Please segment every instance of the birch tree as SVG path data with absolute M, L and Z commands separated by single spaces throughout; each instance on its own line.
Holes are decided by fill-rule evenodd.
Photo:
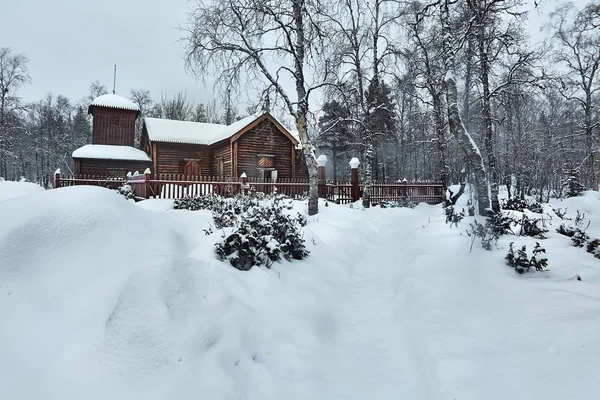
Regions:
M 583 121 L 582 126 L 588 153 L 588 158 L 592 180 L 592 189 L 597 191 L 599 187 L 599 175 L 597 161 L 597 146 L 598 136 L 593 134 L 597 126 L 593 121 L 594 105 L 594 97 L 600 90 L 598 82 L 598 70 L 600 66 L 600 3 L 596 2 L 589 4 L 581 10 L 576 10 L 572 4 L 566 4 L 555 11 L 552 15 L 551 27 L 554 32 L 553 39 L 556 45 L 555 52 L 555 60 L 567 72 L 560 78 L 560 92 L 568 100 L 577 103 L 583 110 Z
M 402 2 L 394 0 L 375 0 L 371 3 L 358 0 L 344 0 L 320 11 L 332 27 L 331 36 L 332 60 L 337 72 L 336 79 L 336 86 L 340 95 L 355 104 L 352 120 L 362 132 L 364 151 L 364 187 L 362 201 L 364 207 L 370 207 L 373 181 L 375 142 L 387 133 L 381 130 L 385 125 L 378 122 L 383 110 L 387 114 L 395 113 L 387 99 L 384 75 L 387 64 L 398 54 L 397 45 L 393 39 L 392 28 L 397 27 L 404 11 Z M 351 88 L 350 94 L 344 92 Z
M 274 91 L 283 102 L 290 115 L 295 119 L 309 176 L 309 197 L 308 212 L 311 216 L 318 212 L 317 163 L 309 133 L 307 120 L 309 112 L 310 94 L 322 86 L 319 75 L 328 73 L 319 61 L 324 35 L 321 22 L 317 18 L 319 5 L 318 0 L 219 0 L 209 3 L 199 0 L 193 8 L 188 22 L 186 44 L 188 66 L 199 75 L 213 74 L 223 82 L 241 84 L 244 80 L 262 83 L 265 89 Z M 293 82 L 294 90 L 285 85 L 286 80 Z M 316 78 L 316 83 L 310 84 L 311 76 Z
M 30 82 L 27 66 L 28 61 L 25 55 L 21 54 L 14 54 L 10 48 L 0 48 L 0 176 L 7 175 L 8 169 L 8 159 L 14 156 L 11 149 L 14 144 L 15 129 L 17 129 L 17 113 L 23 109 L 19 98 L 16 91 L 25 84 Z

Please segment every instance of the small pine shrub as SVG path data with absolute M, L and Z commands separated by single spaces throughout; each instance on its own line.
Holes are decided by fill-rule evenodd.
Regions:
M 520 274 L 521 274 L 526 271 L 529 271 L 530 265 L 528 255 L 527 257 L 526 246 L 524 245 L 518 250 L 517 255 L 515 258 L 515 270 Z
M 595 258 L 600 258 L 600 239 L 596 239 L 589 241 L 587 245 L 587 252 L 593 254 Z
M 516 224 L 516 221 L 508 215 L 504 215 L 502 212 L 498 212 L 491 215 L 486 219 L 486 224 L 494 235 L 499 236 L 506 234 L 514 234 L 510 226 Z
M 121 195 L 127 199 L 134 199 L 134 192 L 132 187 L 128 184 L 123 184 L 123 185 L 117 188 L 116 191 Z
M 270 268 L 273 263 L 282 257 L 288 260 L 295 259 L 302 259 L 310 253 L 306 248 L 301 229 L 307 222 L 306 216 L 299 214 L 293 216 L 283 211 L 290 207 L 280 200 L 275 200 L 270 206 L 258 206 L 250 208 L 241 215 L 235 230 L 221 242 L 215 244 L 218 257 L 222 260 L 229 260 L 232 266 L 240 270 L 248 270 L 257 265 L 264 265 Z
M 541 247 L 537 241 L 533 250 L 533 254 L 529 264 L 534 267 L 535 267 L 536 271 L 542 271 L 547 269 L 548 263 L 548 258 L 541 254 L 546 254 L 545 248 Z
M 174 200 L 173 207 L 175 209 L 183 209 L 192 211 L 203 210 L 212 210 L 223 206 L 225 199 L 217 195 L 211 194 L 200 196 L 195 197 L 189 196 L 182 197 L 184 198 Z
M 380 208 L 415 208 L 416 204 L 409 199 L 405 198 L 397 201 L 393 200 L 385 200 L 379 203 Z
M 542 271 L 547 269 L 548 264 L 548 260 L 545 256 L 546 250 L 536 242 L 531 259 L 528 258 L 526 247 L 525 245 L 518 250 L 516 255 L 515 255 L 513 246 L 514 242 L 511 242 L 507 254 L 505 258 L 507 265 L 515 269 L 517 273 L 521 274 L 525 272 L 529 272 L 531 267 L 534 267 L 536 271 Z
M 578 247 L 584 247 L 586 243 L 589 239 L 589 237 L 585 232 L 578 228 L 576 228 L 574 233 L 571 239 L 573 246 Z
M 453 224 L 454 225 L 458 228 L 458 224 L 461 222 L 465 215 L 465 213 L 464 209 L 460 212 L 456 212 L 453 206 L 448 206 L 444 208 L 444 210 L 446 218 L 446 224 L 450 223 L 451 228 Z
M 585 190 L 585 186 L 581 183 L 579 178 L 580 174 L 579 168 L 575 167 L 569 167 L 565 165 L 564 172 L 565 177 L 562 181 L 563 192 L 565 197 L 575 197 L 580 195 L 583 190 Z
M 469 225 L 471 226 L 471 231 L 467 231 L 467 235 L 472 237 L 471 249 L 475 238 L 479 238 L 482 246 L 485 250 L 490 251 L 492 250 L 492 246 L 497 244 L 499 237 L 491 227 L 487 225 L 483 225 L 475 221 Z
M 543 213 L 543 207 L 540 203 L 536 202 L 528 202 L 522 198 L 513 197 L 504 201 L 501 207 L 504 210 L 511 210 L 515 211 L 524 212 L 526 209 L 532 212 L 537 213 Z
M 541 219 L 531 219 L 524 215 L 522 217 L 521 223 L 520 236 L 524 236 L 535 237 L 542 239 L 546 239 L 546 233 L 548 233 L 548 230 L 542 227 L 540 227 L 540 223 Z
M 527 203 L 524 198 L 513 197 L 508 199 L 507 199 L 501 204 L 501 208 L 504 210 L 510 210 L 522 212 L 527 208 Z

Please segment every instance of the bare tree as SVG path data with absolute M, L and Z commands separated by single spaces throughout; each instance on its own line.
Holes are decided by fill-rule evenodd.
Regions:
M 96 98 L 102 95 L 104 95 L 109 93 L 107 87 L 99 81 L 95 80 L 90 84 L 88 98 L 87 96 L 88 104 L 90 103 Z
M 168 98 L 166 94 L 161 94 L 161 100 L 159 105 L 160 117 L 173 120 L 191 121 L 194 116 L 194 106 L 193 102 L 188 101 L 186 92 L 179 92 L 172 98 Z
M 139 107 L 140 113 L 140 117 L 136 120 L 135 129 L 135 146 L 138 147 L 139 146 L 143 128 L 143 118 L 146 117 L 151 108 L 153 101 L 149 90 L 141 89 L 130 89 L 130 99 Z
M 27 66 L 28 60 L 24 54 L 13 54 L 11 48 L 0 48 L 0 176 L 7 175 L 7 158 L 11 156 L 11 149 L 17 125 L 17 113 L 23 109 L 19 99 L 16 94 L 17 90 L 25 84 L 30 82 L 30 78 Z
M 284 103 L 289 113 L 295 120 L 308 170 L 310 183 L 308 213 L 314 216 L 318 211 L 317 172 L 316 159 L 308 130 L 307 122 L 310 94 L 322 86 L 320 78 L 314 86 L 309 83 L 309 78 L 316 68 L 311 69 L 311 62 L 317 60 L 324 36 L 321 23 L 317 20 L 319 4 L 317 0 L 291 0 L 275 1 L 253 0 L 217 0 L 209 4 L 199 0 L 193 9 L 187 27 L 187 42 L 188 66 L 199 75 L 216 74 L 219 80 L 227 84 L 239 84 L 242 79 L 257 81 L 263 83 L 266 90 L 274 90 Z M 285 75 L 294 82 L 295 93 L 286 88 L 282 82 Z
M 594 97 L 600 90 L 598 83 L 598 70 L 600 66 L 600 3 L 591 3 L 580 10 L 576 10 L 570 2 L 556 10 L 552 15 L 551 26 L 554 32 L 553 38 L 557 46 L 555 50 L 555 59 L 567 72 L 560 78 L 560 92 L 567 99 L 580 105 L 584 113 L 583 130 L 588 151 L 588 158 L 592 179 L 592 188 L 597 191 L 599 187 L 599 175 L 597 161 L 597 139 L 594 135 L 595 124 L 593 123 Z

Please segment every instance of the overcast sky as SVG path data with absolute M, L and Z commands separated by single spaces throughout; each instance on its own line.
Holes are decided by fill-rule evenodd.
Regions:
M 37 101 L 49 92 L 65 95 L 73 100 L 78 100 L 88 92 L 88 87 L 93 80 L 98 80 L 112 89 L 113 64 L 118 64 L 117 93 L 127 96 L 131 88 L 142 88 L 150 90 L 154 99 L 159 99 L 162 91 L 170 96 L 181 90 L 187 91 L 189 97 L 197 102 L 203 102 L 212 97 L 212 87 L 204 87 L 184 70 L 183 52 L 182 45 L 176 41 L 183 35 L 176 27 L 185 24 L 190 6 L 187 0 L 9 0 L 3 2 L 0 29 L 0 47 L 10 46 L 15 53 L 25 53 L 30 60 L 29 67 L 32 83 L 21 89 L 20 94 L 25 101 Z M 539 28 L 545 19 L 536 10 L 530 14 L 529 30 L 536 39 L 541 39 Z M 542 0 L 543 12 L 553 10 L 559 2 L 555 0 Z M 530 5 L 534 0 L 526 0 Z M 241 105 L 240 110 L 245 109 L 245 105 Z M 586 0 L 577 0 L 577 4 Z

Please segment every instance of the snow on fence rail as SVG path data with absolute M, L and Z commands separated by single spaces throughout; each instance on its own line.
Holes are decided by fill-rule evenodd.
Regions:
M 191 176 L 171 174 L 153 174 L 149 173 L 130 175 L 124 178 L 116 178 L 86 175 L 80 175 L 65 177 L 58 173 L 55 176 L 55 188 L 79 185 L 103 186 L 114 190 L 126 183 L 131 186 L 136 200 L 151 199 L 176 199 L 188 196 L 197 196 L 209 194 L 216 194 L 228 197 L 235 195 L 243 191 L 251 191 L 262 192 L 266 194 L 280 193 L 294 198 L 307 196 L 309 191 L 309 182 L 305 179 L 279 179 L 275 180 L 256 178 L 230 178 L 206 176 Z M 371 203 L 376 204 L 386 201 L 394 201 L 409 200 L 416 203 L 421 202 L 432 204 L 440 203 L 443 199 L 443 185 L 438 182 L 374 182 L 372 188 Z M 318 184 L 318 196 L 338 204 L 347 204 L 361 199 L 365 184 L 357 181 L 357 175 L 351 182 L 326 182 L 322 174 Z

